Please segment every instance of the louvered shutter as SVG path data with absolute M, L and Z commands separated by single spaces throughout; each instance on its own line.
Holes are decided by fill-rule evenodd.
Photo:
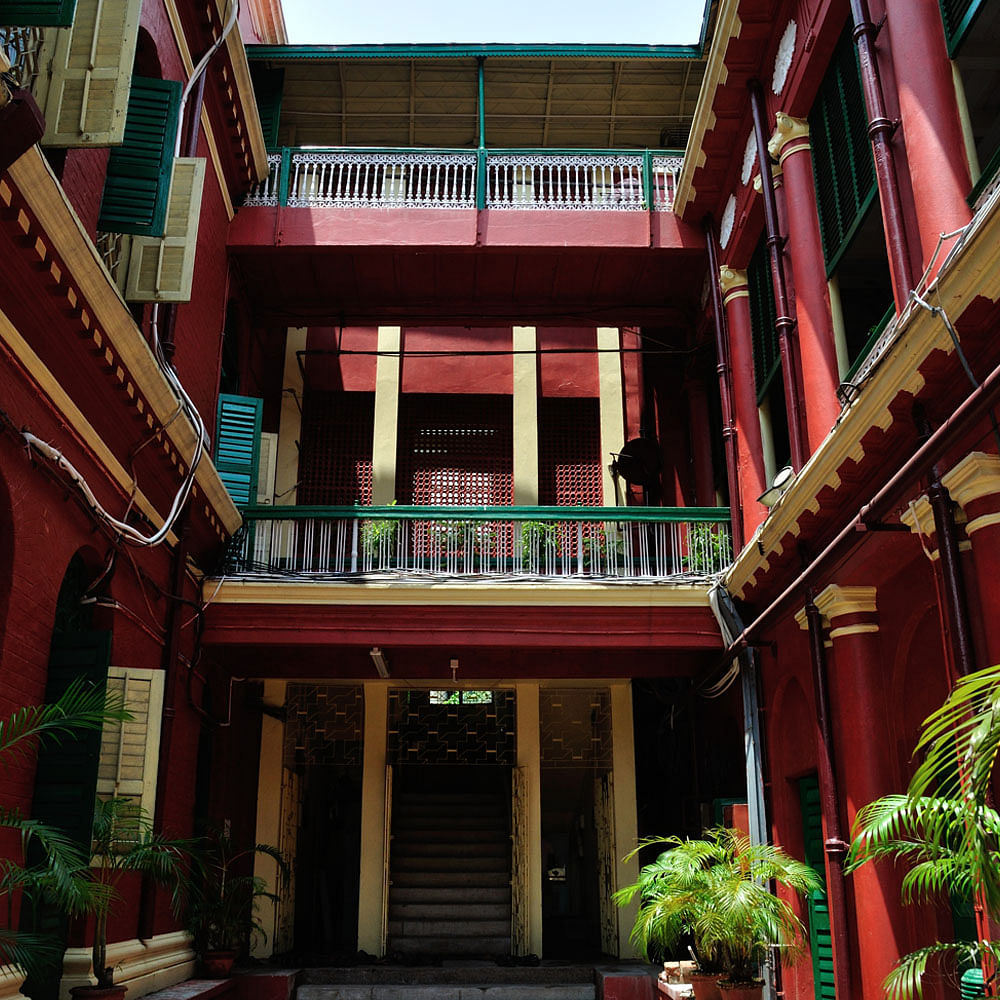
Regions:
M 41 144 L 62 147 L 120 145 L 125 134 L 131 75 L 138 31 L 141 0 L 78 0 L 72 27 L 59 29 L 47 36 L 39 63 L 43 66 L 51 60 L 51 75 L 39 79 L 35 96 L 44 109 L 47 128 Z
M 251 397 L 223 394 L 219 397 L 215 451 L 215 463 L 221 479 L 236 505 L 244 505 L 255 502 L 258 474 L 262 405 L 261 399 Z
M 855 48 L 850 32 L 845 32 L 837 45 L 809 117 L 816 192 L 827 273 L 831 274 L 864 217 L 877 192 L 874 162 L 868 131 L 868 120 Z
M 980 10 L 984 4 L 984 0 L 940 0 L 941 9 L 947 43 L 950 57 L 954 58 L 960 45 Z
M 816 1000 L 836 1000 L 830 914 L 825 884 L 826 876 L 820 795 L 817 777 L 813 775 L 799 780 L 800 801 L 803 826 L 805 862 L 824 880 L 824 889 L 811 892 L 808 901 L 809 940 L 814 974 L 814 991 Z
M 110 667 L 108 671 L 108 690 L 122 699 L 133 719 L 123 722 L 109 722 L 103 727 L 97 782 L 97 795 L 103 798 L 124 797 L 132 800 L 151 816 L 154 807 L 164 678 L 162 671 L 149 669 Z
M 283 69 L 266 69 L 257 65 L 251 65 L 251 76 L 262 130 L 266 147 L 270 149 L 276 147 L 278 142 L 278 131 L 283 92 L 284 73 Z
M 164 230 L 182 86 L 180 82 L 133 76 L 128 102 L 128 110 L 123 144 L 111 150 L 109 159 L 98 227 L 100 231 L 161 237 Z
M 77 0 L 17 0 L 17 2 L 0 2 L 0 24 L 12 26 L 68 26 L 72 24 Z
M 176 158 L 174 162 L 163 238 L 135 236 L 132 240 L 127 283 L 124 296 L 129 301 L 154 302 L 185 302 L 190 301 L 206 163 L 204 158 Z
M 755 384 L 759 401 L 763 398 L 780 367 L 780 350 L 776 325 L 777 316 L 769 257 L 765 241 L 761 240 L 750 261 L 747 270 L 752 330 Z

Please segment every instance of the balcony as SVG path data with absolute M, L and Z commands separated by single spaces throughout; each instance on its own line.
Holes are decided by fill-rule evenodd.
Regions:
M 534 582 L 662 582 L 692 583 L 707 580 L 723 572 L 733 562 L 728 508 L 596 507 L 288 507 L 256 506 L 244 508 L 244 529 L 232 542 L 225 576 L 328 580 L 357 578 L 475 579 Z
M 288 148 L 269 154 L 269 179 L 255 187 L 244 201 L 244 207 L 444 208 L 586 210 L 613 211 L 671 211 L 677 176 L 683 163 L 681 155 L 636 151 L 510 150 L 298 149 Z

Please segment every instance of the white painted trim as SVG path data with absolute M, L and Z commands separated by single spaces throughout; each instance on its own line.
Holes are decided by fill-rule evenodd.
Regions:
M 372 502 L 377 505 L 391 504 L 396 497 L 396 463 L 401 367 L 402 341 L 401 326 L 379 326 L 378 330 L 375 398 L 372 461 Z
M 532 326 L 514 326 L 512 336 L 513 362 L 513 455 L 514 505 L 537 506 L 539 494 L 538 469 L 538 385 L 537 354 L 520 352 L 535 352 L 537 348 L 536 328 Z
M 625 434 L 623 382 L 620 329 L 616 327 L 598 327 L 597 335 L 600 405 L 601 447 L 601 460 L 603 491 L 603 502 L 605 506 L 618 506 L 619 502 L 616 496 L 614 482 L 609 469 L 613 453 L 618 453 L 626 443 Z

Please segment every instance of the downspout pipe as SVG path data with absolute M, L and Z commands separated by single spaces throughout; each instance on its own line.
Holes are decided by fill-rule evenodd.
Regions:
M 785 238 L 780 234 L 771 167 L 772 161 L 767 147 L 768 139 L 765 122 L 766 108 L 763 92 L 759 81 L 753 78 L 748 83 L 756 144 L 761 175 L 767 246 L 769 253 L 777 316 L 775 324 L 778 335 L 781 358 L 783 383 L 787 410 L 792 463 L 795 473 L 800 470 L 808 458 L 803 435 L 802 407 L 798 386 L 798 361 L 794 333 L 796 321 L 789 299 L 783 257 Z
M 893 283 L 893 289 L 897 312 L 901 312 L 914 285 L 903 218 L 902 203 L 892 138 L 897 126 L 887 115 L 875 44 L 878 29 L 871 19 L 868 0 L 850 0 L 853 27 L 853 38 L 857 48 L 862 83 L 869 122 L 868 131 L 872 146 Z
M 733 411 L 732 390 L 732 376 L 728 347 L 728 332 L 719 280 L 719 256 L 714 224 L 711 216 L 707 215 L 703 221 L 709 265 L 709 286 L 711 291 L 717 372 L 719 384 L 722 414 L 722 433 L 726 459 L 731 515 L 731 528 L 734 552 L 740 552 L 744 546 L 742 508 L 738 468 L 738 443 Z
M 835 989 L 838 1000 L 851 1000 L 850 959 L 850 946 L 844 866 L 848 845 L 843 838 L 839 813 L 839 798 L 830 715 L 822 616 L 814 602 L 814 592 L 810 589 L 805 611 L 807 618 L 816 715 L 819 737 L 817 749 L 819 783 L 822 813 L 825 823 L 824 851 L 827 859 L 829 901 L 833 939 Z

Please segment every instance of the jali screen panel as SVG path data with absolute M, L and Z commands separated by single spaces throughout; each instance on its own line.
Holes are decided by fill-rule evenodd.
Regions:
M 367 505 L 372 503 L 372 462 L 374 415 L 374 393 L 308 390 L 304 393 L 300 442 L 298 502 L 305 505 Z

